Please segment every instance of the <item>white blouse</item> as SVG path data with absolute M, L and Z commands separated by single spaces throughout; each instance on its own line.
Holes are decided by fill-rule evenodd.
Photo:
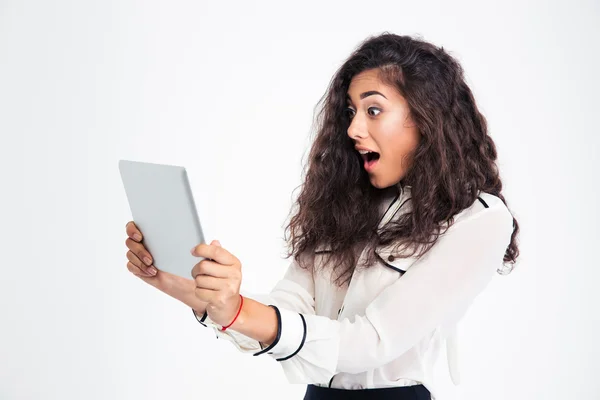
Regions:
M 341 289 L 332 283 L 330 269 L 319 269 L 314 274 L 302 269 L 293 261 L 282 278 L 268 294 L 253 294 L 241 289 L 241 294 L 267 305 L 274 305 L 279 321 L 279 330 L 275 341 L 265 348 L 256 340 L 230 329 L 224 332 L 206 315 L 195 317 L 204 325 L 213 327 L 217 337 L 231 341 L 241 352 L 256 355 L 267 354 L 279 362 L 289 382 L 347 389 L 363 389 L 423 384 L 435 399 L 437 394 L 433 379 L 433 365 L 445 341 L 450 375 L 455 385 L 459 382 L 456 354 L 456 325 L 474 299 L 487 285 L 500 267 L 513 230 L 513 217 L 499 197 L 481 192 L 473 205 L 455 215 L 455 222 L 422 258 L 395 258 L 390 255 L 393 246 L 377 248 L 378 262 L 369 268 L 355 268 L 350 283 Z M 382 205 L 380 228 L 411 209 L 410 188 L 398 185 L 391 190 Z M 312 256 L 315 263 L 322 263 L 327 247 L 320 247 Z M 364 262 L 364 251 L 358 260 L 358 265 Z

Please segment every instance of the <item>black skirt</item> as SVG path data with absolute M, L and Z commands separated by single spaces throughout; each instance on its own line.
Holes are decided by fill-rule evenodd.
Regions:
M 356 390 L 332 388 L 318 386 L 309 384 L 303 400 L 361 400 L 365 399 L 400 400 L 431 400 L 431 395 L 428 389 L 421 385 L 382 388 L 360 389 Z

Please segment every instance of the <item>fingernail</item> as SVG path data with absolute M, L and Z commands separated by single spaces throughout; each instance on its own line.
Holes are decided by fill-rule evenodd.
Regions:
M 157 271 L 154 267 L 149 267 L 148 270 L 152 275 L 156 275 Z
M 139 241 L 140 239 L 141 241 L 141 236 L 138 234 L 136 232 L 133 236 L 134 239 Z
M 196 247 L 195 246 L 191 249 L 190 253 L 191 251 L 191 254 L 194 254 L 194 251 Z
M 147 265 L 151 265 L 152 263 L 151 259 L 148 257 L 144 257 L 144 261 Z

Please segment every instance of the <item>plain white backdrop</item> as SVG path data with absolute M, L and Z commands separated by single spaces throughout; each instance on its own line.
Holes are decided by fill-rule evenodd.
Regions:
M 600 398 L 600 382 L 596 375 L 600 349 L 600 330 L 598 172 L 599 130 L 597 126 L 600 59 L 600 7 L 597 2 L 443 1 L 328 2 L 86 1 L 0 1 L 0 255 L 0 399 L 162 399 L 243 398 L 302 399 L 306 386 L 288 384 L 278 363 L 271 358 L 245 355 L 197 323 L 189 308 L 140 281 L 126 270 L 125 224 L 131 217 L 118 169 L 119 158 L 186 166 L 207 240 L 217 239 L 243 262 L 244 287 L 255 292 L 268 292 L 285 271 L 283 231 L 310 143 L 314 109 L 336 69 L 365 37 L 385 31 L 419 36 L 447 49 L 460 60 L 498 148 L 505 197 L 521 225 L 521 262 L 509 277 L 496 276 L 485 292 L 477 298 L 461 327 L 461 368 L 463 384 L 453 388 L 442 357 L 437 373 L 447 398 L 468 400 Z

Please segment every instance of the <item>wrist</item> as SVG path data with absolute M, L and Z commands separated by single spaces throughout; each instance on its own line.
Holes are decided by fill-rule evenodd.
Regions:
M 192 306 L 191 307 L 194 311 L 199 317 L 202 317 L 206 311 L 206 305 L 202 307 L 196 304 L 195 304 Z
M 234 330 L 239 331 L 237 328 L 243 327 L 245 324 L 246 319 L 247 321 L 247 302 L 242 302 L 241 295 L 240 297 L 240 302 L 238 305 L 239 314 L 232 325 L 228 328 Z
M 179 300 L 191 308 L 200 316 L 204 314 L 208 305 L 208 303 L 200 300 L 196 297 L 195 292 L 196 286 L 194 281 L 191 281 L 187 283 L 186 282 L 187 286 L 179 293 L 183 292 L 184 296 Z
M 267 346 L 274 342 L 278 333 L 278 319 L 277 314 L 274 308 L 263 304 L 251 298 L 245 297 L 239 316 L 232 325 L 228 328 L 252 338 Z
M 239 319 L 241 316 L 243 310 L 244 300 L 243 296 L 240 294 L 237 295 L 238 301 L 236 307 L 234 308 L 235 312 L 234 316 L 230 318 L 226 325 L 223 325 L 221 330 L 224 331 L 227 329 L 231 328 L 238 323 Z

